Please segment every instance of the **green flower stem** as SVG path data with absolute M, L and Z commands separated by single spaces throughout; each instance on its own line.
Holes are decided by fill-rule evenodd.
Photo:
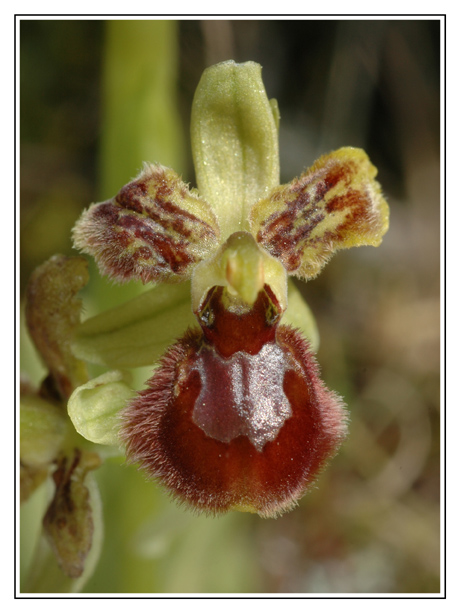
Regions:
M 177 71 L 178 67 L 177 22 L 164 20 L 145 21 L 127 20 L 107 21 L 103 81 L 103 127 L 101 145 L 100 176 L 101 197 L 116 193 L 121 185 L 126 183 L 139 172 L 144 161 L 160 161 L 182 173 L 185 165 L 183 132 L 177 107 Z

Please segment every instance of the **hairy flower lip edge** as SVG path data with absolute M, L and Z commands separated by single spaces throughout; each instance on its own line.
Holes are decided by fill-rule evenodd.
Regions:
M 148 382 L 148 388 L 142 391 L 123 413 L 122 437 L 126 445 L 128 462 L 137 464 L 171 493 L 173 497 L 197 510 L 210 514 L 218 514 L 232 510 L 250 510 L 264 517 L 275 517 L 293 508 L 301 496 L 309 490 L 322 470 L 337 452 L 346 435 L 348 413 L 340 396 L 328 389 L 320 378 L 318 365 L 304 338 L 288 326 L 280 325 L 281 336 L 295 341 L 296 349 L 302 353 L 301 361 L 310 368 L 310 386 L 313 385 L 319 398 L 318 405 L 330 409 L 329 419 L 323 415 L 320 439 L 326 450 L 313 467 L 311 461 L 296 484 L 289 483 L 289 494 L 282 494 L 270 491 L 264 499 L 268 487 L 265 479 L 262 496 L 257 490 L 260 486 L 255 487 L 256 494 L 237 495 L 233 491 L 234 483 L 241 484 L 241 474 L 247 473 L 248 459 L 233 476 L 232 484 L 226 492 L 222 482 L 210 497 L 204 491 L 213 487 L 210 475 L 205 478 L 196 474 L 198 458 L 210 444 L 213 453 L 206 452 L 206 464 L 215 463 L 218 453 L 213 450 L 217 446 L 221 457 L 236 445 L 242 445 L 245 452 L 252 447 L 255 456 L 263 457 L 266 447 L 261 453 L 256 451 L 245 437 L 239 437 L 227 444 L 208 437 L 190 419 L 187 426 L 181 426 L 179 432 L 186 428 L 187 436 L 177 445 L 178 439 L 170 436 L 160 438 L 162 415 L 167 423 L 181 421 L 178 416 L 189 403 L 185 400 L 181 410 L 167 409 L 170 398 L 180 398 L 179 388 L 190 390 L 190 383 L 184 373 L 178 381 L 178 363 L 187 358 L 187 346 L 197 342 L 197 334 L 189 331 L 165 353 L 155 374 Z M 291 456 L 296 458 L 295 467 L 305 463 L 306 445 L 299 444 L 297 427 L 295 426 L 294 445 L 288 445 L 285 439 L 294 422 L 292 417 L 286 421 L 277 438 L 267 448 L 278 450 L 282 447 L 290 460 Z M 195 470 L 194 476 L 185 473 L 181 476 L 172 465 L 182 453 L 190 454 L 183 462 L 187 467 L 190 461 Z M 198 492 L 193 489 L 199 484 L 207 481 L 207 485 Z M 190 442 L 198 434 L 200 443 Z M 155 412 L 150 409 L 151 405 L 157 406 Z M 292 464 L 287 471 L 292 473 Z M 147 428 L 151 434 L 146 437 Z M 214 466 L 214 475 L 218 469 Z M 297 410 L 296 419 L 300 418 Z M 307 474 L 309 468 L 313 469 Z
M 294 370 L 290 371 L 292 391 L 292 377 L 300 378 L 310 391 L 305 397 L 306 388 L 300 395 L 301 401 L 293 391 L 296 400 L 295 413 L 289 417 L 273 440 L 268 439 L 262 448 L 256 449 L 246 436 L 237 436 L 228 442 L 218 440 L 203 431 L 194 418 L 200 385 L 195 395 L 195 401 L 185 400 L 179 407 L 173 408 L 183 393 L 188 393 L 195 387 L 190 378 L 196 370 L 190 360 L 200 359 L 202 345 L 207 343 L 206 336 L 190 330 L 167 350 L 155 375 L 149 380 L 147 389 L 139 393 L 123 412 L 122 438 L 126 444 L 128 461 L 139 464 L 154 478 L 167 488 L 181 502 L 190 503 L 193 508 L 209 514 L 217 514 L 231 510 L 243 510 L 255 512 L 264 517 L 275 517 L 295 506 L 298 497 L 307 491 L 329 459 L 335 454 L 346 433 L 346 412 L 342 399 L 334 392 L 329 391 L 320 378 L 318 365 L 310 350 L 308 342 L 295 330 L 275 322 L 273 331 L 279 330 L 276 343 L 281 339 L 290 356 L 289 361 L 294 358 Z M 302 460 L 303 468 L 295 483 L 289 483 L 288 492 L 280 492 L 279 485 L 265 497 L 268 482 L 265 477 L 263 489 L 257 476 L 246 473 L 251 456 L 257 460 L 264 457 L 266 446 L 276 442 L 275 461 L 280 457 L 279 437 L 283 438 L 294 427 L 294 446 L 284 443 L 282 447 L 292 461 L 291 454 Z M 209 492 L 210 475 L 205 477 L 197 464 L 199 456 L 206 457 L 206 465 L 217 460 L 211 458 L 212 447 L 219 446 L 219 466 L 214 466 L 213 474 L 220 475 L 217 491 Z M 188 413 L 188 425 L 179 427 L 179 431 L 188 431 L 180 446 L 173 442 L 174 436 L 161 437 L 163 416 L 165 424 L 180 420 L 184 411 Z M 310 442 L 317 440 L 313 445 L 305 446 L 299 445 L 297 429 L 290 422 L 300 417 L 307 421 L 305 427 L 310 434 Z M 229 452 L 236 444 L 246 457 L 242 466 L 237 452 L 237 472 L 233 471 L 231 480 L 227 483 L 224 476 L 232 465 L 228 462 Z M 322 424 L 320 428 L 302 405 L 313 389 L 316 403 L 314 409 Z M 181 462 L 179 447 L 183 454 L 196 434 L 202 439 L 190 452 L 193 457 L 182 463 L 182 471 L 177 469 L 177 461 Z M 312 456 L 305 461 L 306 447 L 314 450 Z M 187 471 L 190 461 L 193 465 L 192 474 L 183 474 Z M 221 462 L 227 462 L 227 468 L 219 473 Z M 225 308 L 220 316 L 216 310 L 216 317 L 227 317 Z M 222 288 L 214 288 L 218 296 L 222 296 Z M 232 355 L 238 355 L 238 345 L 232 349 Z M 292 472 L 293 466 L 288 461 L 288 473 Z M 243 494 L 234 491 L 238 489 L 242 487 Z M 288 482 L 290 475 L 284 476 Z

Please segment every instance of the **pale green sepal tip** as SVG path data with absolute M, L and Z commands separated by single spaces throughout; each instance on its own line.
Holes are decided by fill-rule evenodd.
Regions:
M 68 402 L 68 414 L 77 432 L 91 442 L 104 445 L 121 445 L 118 435 L 120 427 L 120 412 L 126 405 L 135 393 L 128 385 L 125 380 L 125 375 L 119 371 L 109 371 L 79 387 L 73 393 Z
M 300 330 L 310 343 L 311 350 L 316 353 L 319 347 L 320 341 L 319 333 L 314 315 L 303 298 L 301 293 L 290 278 L 288 281 L 288 306 L 283 316 L 282 323 L 290 325 Z
M 122 305 L 109 310 L 85 321 L 79 329 L 73 344 L 74 355 L 90 362 L 118 369 L 133 368 L 144 366 L 151 366 L 157 361 L 172 342 L 182 335 L 187 327 L 197 323 L 190 307 L 190 282 L 174 285 L 159 285 Z
M 219 220 L 222 243 L 234 232 L 248 230 L 248 216 L 251 205 L 266 196 L 272 188 L 279 184 L 278 113 L 274 104 L 268 100 L 261 76 L 261 66 L 253 62 L 238 64 L 233 61 L 228 61 L 210 67 L 205 70 L 198 85 L 193 102 L 191 120 L 191 143 L 199 192 L 213 207 Z

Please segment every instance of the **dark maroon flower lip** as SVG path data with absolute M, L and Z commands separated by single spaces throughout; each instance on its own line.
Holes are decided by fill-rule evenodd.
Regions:
M 218 347 L 225 342 L 219 334 L 220 343 L 214 344 L 205 326 L 200 330 L 190 330 L 166 352 L 147 389 L 140 392 L 124 413 L 123 435 L 129 460 L 138 463 L 180 500 L 199 510 L 215 514 L 234 509 L 253 511 L 265 517 L 272 517 L 292 508 L 313 482 L 328 459 L 334 455 L 346 435 L 346 413 L 341 399 L 325 387 L 320 378 L 318 366 L 307 342 L 298 331 L 276 322 L 267 323 L 266 315 L 273 305 L 268 291 L 261 291 L 253 309 L 238 318 L 237 335 L 230 342 L 234 350 L 222 355 Z M 222 293 L 219 288 L 212 299 L 214 322 L 222 326 L 227 316 L 235 323 L 233 315 L 219 309 Z M 256 337 L 249 332 L 258 326 L 272 331 L 271 341 L 262 343 L 258 351 L 254 350 Z M 245 329 L 249 352 L 242 348 Z

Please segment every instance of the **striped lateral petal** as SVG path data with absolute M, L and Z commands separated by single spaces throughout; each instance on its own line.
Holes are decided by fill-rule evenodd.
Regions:
M 145 165 L 140 175 L 126 186 L 111 200 L 93 205 L 84 213 L 74 228 L 74 242 L 76 247 L 95 258 L 102 273 L 117 281 L 140 280 L 144 283 L 162 281 L 181 281 L 189 278 L 194 265 L 205 257 L 215 248 L 219 233 L 219 227 L 214 214 L 208 204 L 191 191 L 174 171 L 159 165 Z
M 306 280 L 314 278 L 336 250 L 356 246 L 367 245 L 378 246 L 388 228 L 389 216 L 388 206 L 381 193 L 380 185 L 374 180 L 377 171 L 363 150 L 347 147 L 323 156 L 308 170 L 289 184 L 275 188 L 269 197 L 256 203 L 251 210 L 251 231 L 261 246 L 282 262 L 288 272 Z

